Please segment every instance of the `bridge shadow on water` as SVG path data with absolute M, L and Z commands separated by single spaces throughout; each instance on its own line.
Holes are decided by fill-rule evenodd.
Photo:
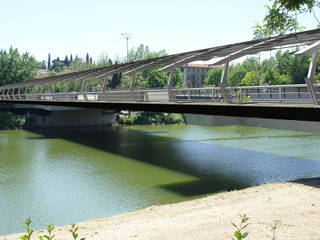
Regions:
M 165 136 L 166 131 L 149 131 L 135 130 L 127 128 L 88 128 L 61 130 L 57 129 L 51 130 L 29 130 L 42 136 L 27 138 L 31 140 L 52 139 L 57 138 L 66 140 L 110 153 L 177 172 L 193 176 L 195 179 L 182 182 L 174 182 L 157 186 L 167 191 L 171 191 L 177 194 L 190 197 L 200 195 L 244 188 L 265 183 L 284 181 L 307 178 L 320 177 L 320 161 L 315 161 L 283 156 L 278 155 L 247 150 L 234 147 L 226 147 L 212 143 L 197 141 L 191 141 Z

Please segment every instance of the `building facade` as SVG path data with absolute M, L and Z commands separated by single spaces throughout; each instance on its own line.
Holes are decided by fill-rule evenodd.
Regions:
M 218 66 L 210 66 L 207 64 L 185 64 L 187 65 L 182 65 L 180 70 L 183 75 L 184 79 L 185 86 L 189 88 L 203 87 L 204 86 L 204 82 L 208 74 L 209 70 Z

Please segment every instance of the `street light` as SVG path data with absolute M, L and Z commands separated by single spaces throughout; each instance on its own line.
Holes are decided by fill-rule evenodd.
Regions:
M 132 36 L 132 34 L 130 33 L 122 33 L 121 36 L 126 39 L 127 46 L 126 44 L 127 50 L 127 62 L 129 62 L 128 57 L 128 41 Z

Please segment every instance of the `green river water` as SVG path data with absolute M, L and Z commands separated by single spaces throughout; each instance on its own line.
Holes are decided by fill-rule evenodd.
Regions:
M 168 125 L 166 126 L 142 126 L 41 131 L 26 131 L 22 130 L 0 131 L 0 235 L 24 231 L 23 222 L 26 217 L 31 217 L 33 229 L 43 228 L 50 221 L 59 226 L 92 219 L 105 217 L 150 206 L 187 200 L 222 191 L 237 189 L 265 183 L 305 178 L 320 177 L 320 135 L 316 134 L 291 131 L 239 126 L 217 127 L 207 127 L 184 125 Z

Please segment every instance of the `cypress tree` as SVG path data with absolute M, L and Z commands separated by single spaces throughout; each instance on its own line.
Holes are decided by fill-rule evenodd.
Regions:
M 93 62 L 92 57 L 90 57 L 90 64 L 94 63 Z
M 67 66 L 71 65 L 69 63 L 69 61 L 68 56 L 66 56 L 64 61 L 64 65 Z
M 90 63 L 89 62 L 89 54 L 87 52 L 86 57 L 86 64 Z
M 71 53 L 70 58 L 70 63 L 73 63 L 73 57 Z
M 51 56 L 49 52 L 48 57 L 48 67 L 47 65 L 48 71 L 50 69 L 51 65 Z

